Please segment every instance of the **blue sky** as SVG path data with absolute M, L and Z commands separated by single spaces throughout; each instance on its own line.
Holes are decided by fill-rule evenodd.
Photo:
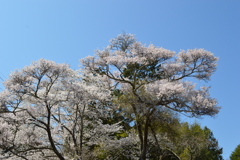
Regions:
M 77 69 L 79 64 L 78 60 L 89 55 L 93 55 L 95 49 L 102 49 L 107 46 L 110 39 L 115 37 L 124 31 L 136 35 L 137 39 L 143 43 L 155 45 L 178 52 L 182 49 L 203 48 L 212 52 L 220 58 L 217 71 L 206 85 L 211 87 L 211 95 L 217 99 L 222 107 L 221 111 L 215 118 L 205 117 L 197 121 L 203 126 L 207 126 L 212 130 L 220 145 L 224 150 L 223 156 L 226 160 L 231 153 L 240 142 L 240 108 L 239 104 L 240 94 L 240 77 L 239 73 L 240 65 L 239 61 L 240 57 L 239 49 L 240 45 L 240 0 L 234 0 L 147 0 L 69 0 L 67 1 L 59 0 L 0 0 L 0 52 L 1 56 L 0 69 L 0 77 L 6 80 L 10 72 L 30 64 L 33 61 L 43 58 L 55 61 L 59 63 L 69 63 L 73 69 Z

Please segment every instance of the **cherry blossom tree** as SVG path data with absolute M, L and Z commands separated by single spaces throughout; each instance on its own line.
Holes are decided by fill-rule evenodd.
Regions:
M 149 130 L 154 114 L 163 108 L 167 108 L 174 111 L 183 113 L 189 116 L 193 116 L 198 117 L 206 115 L 212 116 L 218 113 L 220 108 L 217 105 L 217 100 L 210 97 L 209 91 L 209 87 L 201 87 L 200 89 L 196 89 L 196 85 L 186 79 L 194 78 L 205 81 L 209 81 L 212 74 L 215 72 L 218 58 L 214 57 L 212 53 L 203 49 L 192 49 L 185 51 L 183 50 L 176 54 L 172 51 L 152 45 L 146 46 L 137 41 L 133 35 L 124 33 L 111 40 L 110 45 L 103 50 L 97 50 L 95 56 L 89 56 L 81 60 L 81 62 L 85 69 L 96 75 L 104 75 L 110 80 L 118 93 L 118 98 L 125 100 L 120 102 L 129 107 L 128 111 L 130 111 L 133 116 L 135 124 L 137 127 L 138 135 L 140 143 L 140 160 L 144 160 L 147 159 Z
M 90 152 L 91 148 L 102 143 L 106 143 L 114 141 L 113 134 L 121 130 L 121 126 L 117 123 L 109 125 L 102 122 L 101 117 L 104 118 L 111 112 L 111 108 L 106 105 L 111 98 L 111 94 L 109 90 L 109 82 L 105 80 L 104 76 L 99 76 L 72 70 L 67 64 L 58 64 L 52 61 L 41 59 L 22 69 L 14 71 L 4 83 L 6 89 L 0 93 L 0 104 L 1 108 L 0 119 L 0 140 L 1 158 L 6 159 L 58 159 L 62 160 L 69 159 L 92 159 L 89 157 L 94 157 L 94 152 Z

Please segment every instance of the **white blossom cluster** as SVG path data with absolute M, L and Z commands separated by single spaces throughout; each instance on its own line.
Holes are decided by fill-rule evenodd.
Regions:
M 152 104 L 148 103 L 147 106 L 160 105 L 173 109 L 176 111 L 191 113 L 194 115 L 213 115 L 217 113 L 219 109 L 216 99 L 211 98 L 209 94 L 209 88 L 204 88 L 199 90 L 195 89 L 195 85 L 191 84 L 185 80 L 189 77 L 194 77 L 200 80 L 208 81 L 213 73 L 215 72 L 218 58 L 214 57 L 212 53 L 203 49 L 190 49 L 187 51 L 182 50 L 177 54 L 174 52 L 160 47 L 156 47 L 153 45 L 146 46 L 136 41 L 135 37 L 131 34 L 122 34 L 110 41 L 111 44 L 102 51 L 97 50 L 95 56 L 90 56 L 81 60 L 82 63 L 87 70 L 94 73 L 99 73 L 106 76 L 110 79 L 115 81 L 114 85 L 118 84 L 123 92 L 132 92 L 137 96 L 141 103 L 146 100 L 140 94 L 139 90 L 143 88 L 151 95 Z

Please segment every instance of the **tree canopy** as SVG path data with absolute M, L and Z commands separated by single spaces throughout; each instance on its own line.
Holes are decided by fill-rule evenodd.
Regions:
M 137 41 L 132 34 L 123 33 L 110 41 L 110 45 L 103 50 L 97 50 L 95 56 L 89 56 L 81 60 L 82 69 L 73 71 L 67 64 L 59 64 L 55 62 L 43 59 L 34 62 L 30 65 L 15 71 L 4 82 L 5 89 L 0 94 L 0 159 L 58 159 L 91 160 L 116 159 L 123 160 L 170 159 L 220 159 L 222 151 L 209 128 L 202 129 L 199 124 L 189 125 L 185 123 L 181 123 L 178 117 L 178 113 L 183 113 L 191 117 L 212 116 L 218 113 L 220 108 L 216 100 L 210 96 L 209 87 L 203 86 L 198 90 L 192 82 L 188 81 L 194 78 L 205 81 L 209 81 L 211 76 L 216 70 L 218 58 L 214 57 L 212 53 L 203 49 L 191 49 L 187 51 L 182 51 L 177 54 L 172 51 L 152 45 L 146 46 Z

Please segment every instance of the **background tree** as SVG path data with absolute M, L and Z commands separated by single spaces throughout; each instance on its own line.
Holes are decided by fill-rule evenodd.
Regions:
M 151 154 L 150 158 L 162 160 L 166 159 L 166 160 L 170 159 L 175 160 L 183 159 L 190 160 L 188 159 L 200 160 L 204 159 L 209 160 L 222 160 L 222 148 L 219 147 L 218 142 L 214 136 L 211 130 L 206 127 L 202 128 L 198 123 L 191 124 L 191 125 L 186 122 L 181 122 L 177 115 L 174 114 L 170 111 L 163 111 L 160 113 L 156 113 L 159 115 L 155 117 L 158 118 L 157 123 L 153 123 L 154 129 L 150 125 L 151 132 L 154 132 L 149 136 L 155 138 L 155 145 L 151 145 L 151 149 L 147 152 Z
M 202 150 L 201 156 L 199 156 L 198 160 L 202 159 L 211 160 L 223 160 L 223 158 L 221 154 L 223 153 L 223 148 L 221 148 L 219 147 L 217 139 L 214 137 L 213 133 L 210 129 L 205 126 L 203 130 L 204 130 L 206 139 L 207 139 L 208 143 L 207 147 L 206 148 Z
M 189 115 L 198 117 L 199 116 L 208 115 L 212 116 L 218 113 L 219 109 L 216 99 L 211 98 L 209 94 L 209 88 L 203 87 L 200 89 L 195 89 L 195 85 L 186 81 L 186 78 L 193 77 L 201 80 L 208 81 L 216 69 L 217 58 L 213 56 L 213 54 L 203 49 L 194 49 L 186 51 L 182 51 L 176 55 L 172 51 L 151 45 L 147 47 L 136 41 L 135 37 L 133 35 L 124 33 L 111 40 L 109 46 L 102 51 L 98 50 L 95 56 L 89 56 L 81 60 L 84 67 L 91 73 L 98 75 L 104 75 L 110 79 L 115 87 L 120 91 L 121 95 L 125 97 L 125 104 L 130 107 L 131 114 L 134 118 L 134 122 L 137 128 L 140 144 L 140 159 L 145 160 L 147 155 L 148 145 L 149 131 L 154 113 L 160 111 L 163 107 L 178 112 L 184 112 Z
M 240 160 L 240 145 L 238 145 L 232 153 L 230 157 L 230 160 Z
M 177 148 L 176 152 L 178 153 L 182 160 L 200 160 L 204 159 L 209 160 L 222 160 L 222 155 L 221 157 L 222 151 L 222 147 L 221 149 L 218 145 L 218 141 L 215 139 L 211 130 L 206 127 L 202 129 L 200 125 L 196 123 L 190 125 L 186 122 L 181 124 L 181 128 L 179 129 L 180 135 L 178 142 L 176 144 Z

